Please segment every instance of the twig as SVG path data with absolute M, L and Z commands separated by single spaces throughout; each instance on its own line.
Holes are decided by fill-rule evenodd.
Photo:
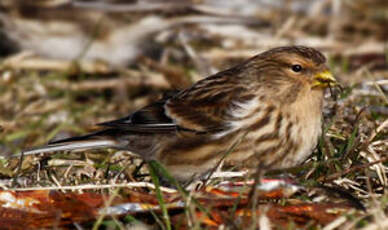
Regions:
M 352 172 L 358 171 L 358 170 L 370 167 L 370 166 L 388 161 L 388 156 L 384 156 L 386 157 L 383 157 L 379 160 L 372 162 L 367 163 L 362 165 L 357 165 L 350 168 L 344 170 L 340 172 L 335 173 L 325 178 L 321 179 L 320 178 L 316 181 L 321 182 L 328 182 L 332 181 L 336 179 Z
M 77 62 L 65 60 L 59 60 L 49 59 L 34 57 L 30 57 L 31 55 L 23 54 L 11 57 L 5 60 L 1 65 L 1 69 L 6 68 L 17 69 L 40 70 L 45 70 L 66 72 L 70 72 L 78 69 L 83 72 L 88 73 L 106 73 L 111 72 L 107 65 L 101 62 L 96 62 L 83 60 Z
M 168 66 L 163 65 L 151 59 L 146 57 L 142 57 L 142 59 L 146 65 L 147 65 L 159 72 L 163 73 L 164 76 L 166 80 L 171 86 L 172 88 L 177 89 L 184 89 L 189 87 L 193 84 L 192 83 L 188 77 L 187 77 L 182 69 L 175 68 Z
M 388 105 L 388 99 L 387 97 L 381 88 L 379 84 L 376 83 L 376 81 L 373 81 L 373 86 L 376 88 L 380 95 L 386 105 Z M 366 73 L 368 77 L 372 77 L 372 73 L 368 70 L 370 69 L 366 69 L 365 72 Z
M 379 133 L 384 129 L 388 128 L 388 119 L 387 119 L 380 125 L 379 126 L 376 130 L 372 131 L 372 133 L 369 138 L 368 141 L 368 143 L 372 142 L 374 138 L 375 138 L 378 133 Z
M 104 202 L 104 206 L 106 207 L 110 207 L 112 204 L 115 198 L 119 196 L 118 195 L 119 189 L 117 188 L 109 198 L 109 199 Z M 99 227 L 107 214 L 108 213 L 102 213 L 95 222 L 92 229 L 95 230 L 99 229 Z
M 33 191 L 37 190 L 41 191 L 46 190 L 77 190 L 94 189 L 98 189 L 117 188 L 121 187 L 134 188 L 142 187 L 146 188 L 155 189 L 155 185 L 151 183 L 145 182 L 130 182 L 128 183 L 115 184 L 111 184 L 99 185 L 89 184 L 74 186 L 62 186 L 58 187 L 54 186 L 44 187 L 38 187 L 16 188 L 9 188 L 6 190 L 15 191 Z M 171 193 L 175 193 L 178 192 L 174 189 L 169 188 L 160 186 L 160 189 L 164 192 Z
M 228 18 L 232 17 L 237 18 L 248 19 L 251 21 L 261 19 L 259 20 L 266 21 L 270 19 L 264 15 L 258 14 L 254 14 L 255 18 L 250 18 L 246 16 L 246 14 L 237 12 L 232 10 L 224 7 L 221 11 L 220 8 L 205 4 L 169 3 L 165 2 L 161 3 L 152 3 L 130 4 L 113 4 L 98 2 L 81 2 L 75 1 L 71 4 L 75 7 L 99 10 L 105 12 L 113 12 L 118 13 L 122 12 L 126 13 L 133 12 L 142 12 L 163 11 L 170 12 L 186 10 L 190 10 L 198 12 L 204 14 L 217 16 L 228 17 Z M 259 7 L 256 8 L 259 10 Z
M 65 82 L 48 82 L 48 86 L 59 89 L 76 91 L 89 90 L 100 90 L 112 88 L 117 88 L 125 86 L 130 87 L 148 86 L 149 87 L 163 89 L 169 89 L 170 87 L 169 83 L 165 80 L 163 76 L 159 74 L 155 74 L 151 77 L 131 77 L 110 79 L 90 80 L 85 80 L 73 83 L 71 82 L 63 83 Z
M 164 11 L 181 10 L 190 8 L 193 5 L 189 4 L 166 3 L 162 3 L 130 4 L 112 4 L 100 2 L 83 2 L 75 1 L 71 3 L 75 7 L 80 8 L 93 9 L 102 11 L 107 12 L 127 12 L 125 13 L 134 12 L 138 12 L 159 11 Z
M 194 64 L 199 71 L 201 75 L 206 76 L 208 76 L 215 73 L 217 71 L 212 71 L 212 69 L 208 62 L 199 55 L 196 52 L 190 44 L 189 44 L 187 36 L 184 33 L 180 33 L 178 37 L 180 42 L 188 56 L 192 59 Z
M 343 216 L 341 216 L 339 217 L 325 226 L 322 230 L 331 230 L 336 229 L 346 222 L 347 220 L 347 218 Z
M 19 160 L 16 172 L 14 176 L 13 175 L 12 186 L 15 186 L 16 185 L 16 181 L 18 177 L 20 172 L 21 172 L 22 165 L 24 158 L 24 152 L 21 152 L 19 159 Z
M 364 83 L 367 85 L 376 85 L 374 84 L 381 85 L 388 85 L 388 80 L 377 80 L 375 81 L 371 81 Z

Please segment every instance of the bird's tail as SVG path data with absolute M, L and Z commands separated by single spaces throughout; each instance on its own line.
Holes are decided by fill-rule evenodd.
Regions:
M 110 138 L 104 134 L 108 133 L 112 130 L 104 130 L 82 136 L 73 137 L 59 140 L 50 142 L 47 145 L 29 149 L 23 150 L 21 153 L 10 156 L 13 157 L 17 157 L 21 155 L 32 155 L 42 153 L 52 152 L 59 151 L 65 151 L 81 149 L 96 149 L 113 147 L 114 148 L 118 146 L 118 142 L 112 138 Z

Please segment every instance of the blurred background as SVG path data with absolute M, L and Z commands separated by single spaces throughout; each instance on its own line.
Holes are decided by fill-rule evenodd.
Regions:
M 332 71 L 344 86 L 344 91 L 338 95 L 337 100 L 328 100 L 325 111 L 326 122 L 325 145 L 315 153 L 315 161 L 334 156 L 352 157 L 366 163 L 387 155 L 387 127 L 383 124 L 388 116 L 387 98 L 388 86 L 388 2 L 384 0 L 278 0 L 244 0 L 234 1 L 212 0 L 48 0 L 0 0 L 0 152 L 3 156 L 19 151 L 24 148 L 43 144 L 53 138 L 69 136 L 95 130 L 94 124 L 123 116 L 159 98 L 168 91 L 186 88 L 196 81 L 226 68 L 272 47 L 291 45 L 301 45 L 315 47 L 327 56 Z M 30 174 L 43 162 L 25 161 L 21 171 L 26 177 L 19 176 L 19 185 L 36 183 Z M 89 178 L 106 178 L 98 173 L 99 168 L 89 162 L 87 168 L 77 174 Z M 4 177 L 15 174 L 16 163 L 3 160 L 0 173 Z M 376 188 L 386 183 L 386 165 L 380 163 L 380 174 L 376 174 Z M 371 159 L 369 152 L 359 146 L 364 145 L 371 147 L 375 154 Z M 331 172 L 340 168 L 331 167 L 327 172 Z

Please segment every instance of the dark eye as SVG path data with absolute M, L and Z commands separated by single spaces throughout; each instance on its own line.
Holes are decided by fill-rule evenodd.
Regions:
M 294 72 L 300 72 L 302 70 L 302 66 L 297 64 L 296 65 L 292 65 L 292 67 L 291 67 Z

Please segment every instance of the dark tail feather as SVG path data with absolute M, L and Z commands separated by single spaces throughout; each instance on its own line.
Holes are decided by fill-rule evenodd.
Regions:
M 78 136 L 67 138 L 57 140 L 49 141 L 48 144 L 49 145 L 63 143 L 67 142 L 80 141 L 90 140 L 90 138 L 100 137 L 107 136 L 114 136 L 111 134 L 114 134 L 114 130 L 110 129 L 105 129 L 107 130 L 102 130 L 87 134 L 86 135 Z
M 104 130 L 85 135 L 68 138 L 50 142 L 47 145 L 35 148 L 24 150 L 21 153 L 10 156 L 13 157 L 17 157 L 22 155 L 31 155 L 50 152 L 60 151 L 64 151 L 80 149 L 97 149 L 111 147 L 118 147 L 118 142 L 113 138 L 109 138 L 109 134 L 114 133 L 114 130 L 106 129 L 108 130 Z

